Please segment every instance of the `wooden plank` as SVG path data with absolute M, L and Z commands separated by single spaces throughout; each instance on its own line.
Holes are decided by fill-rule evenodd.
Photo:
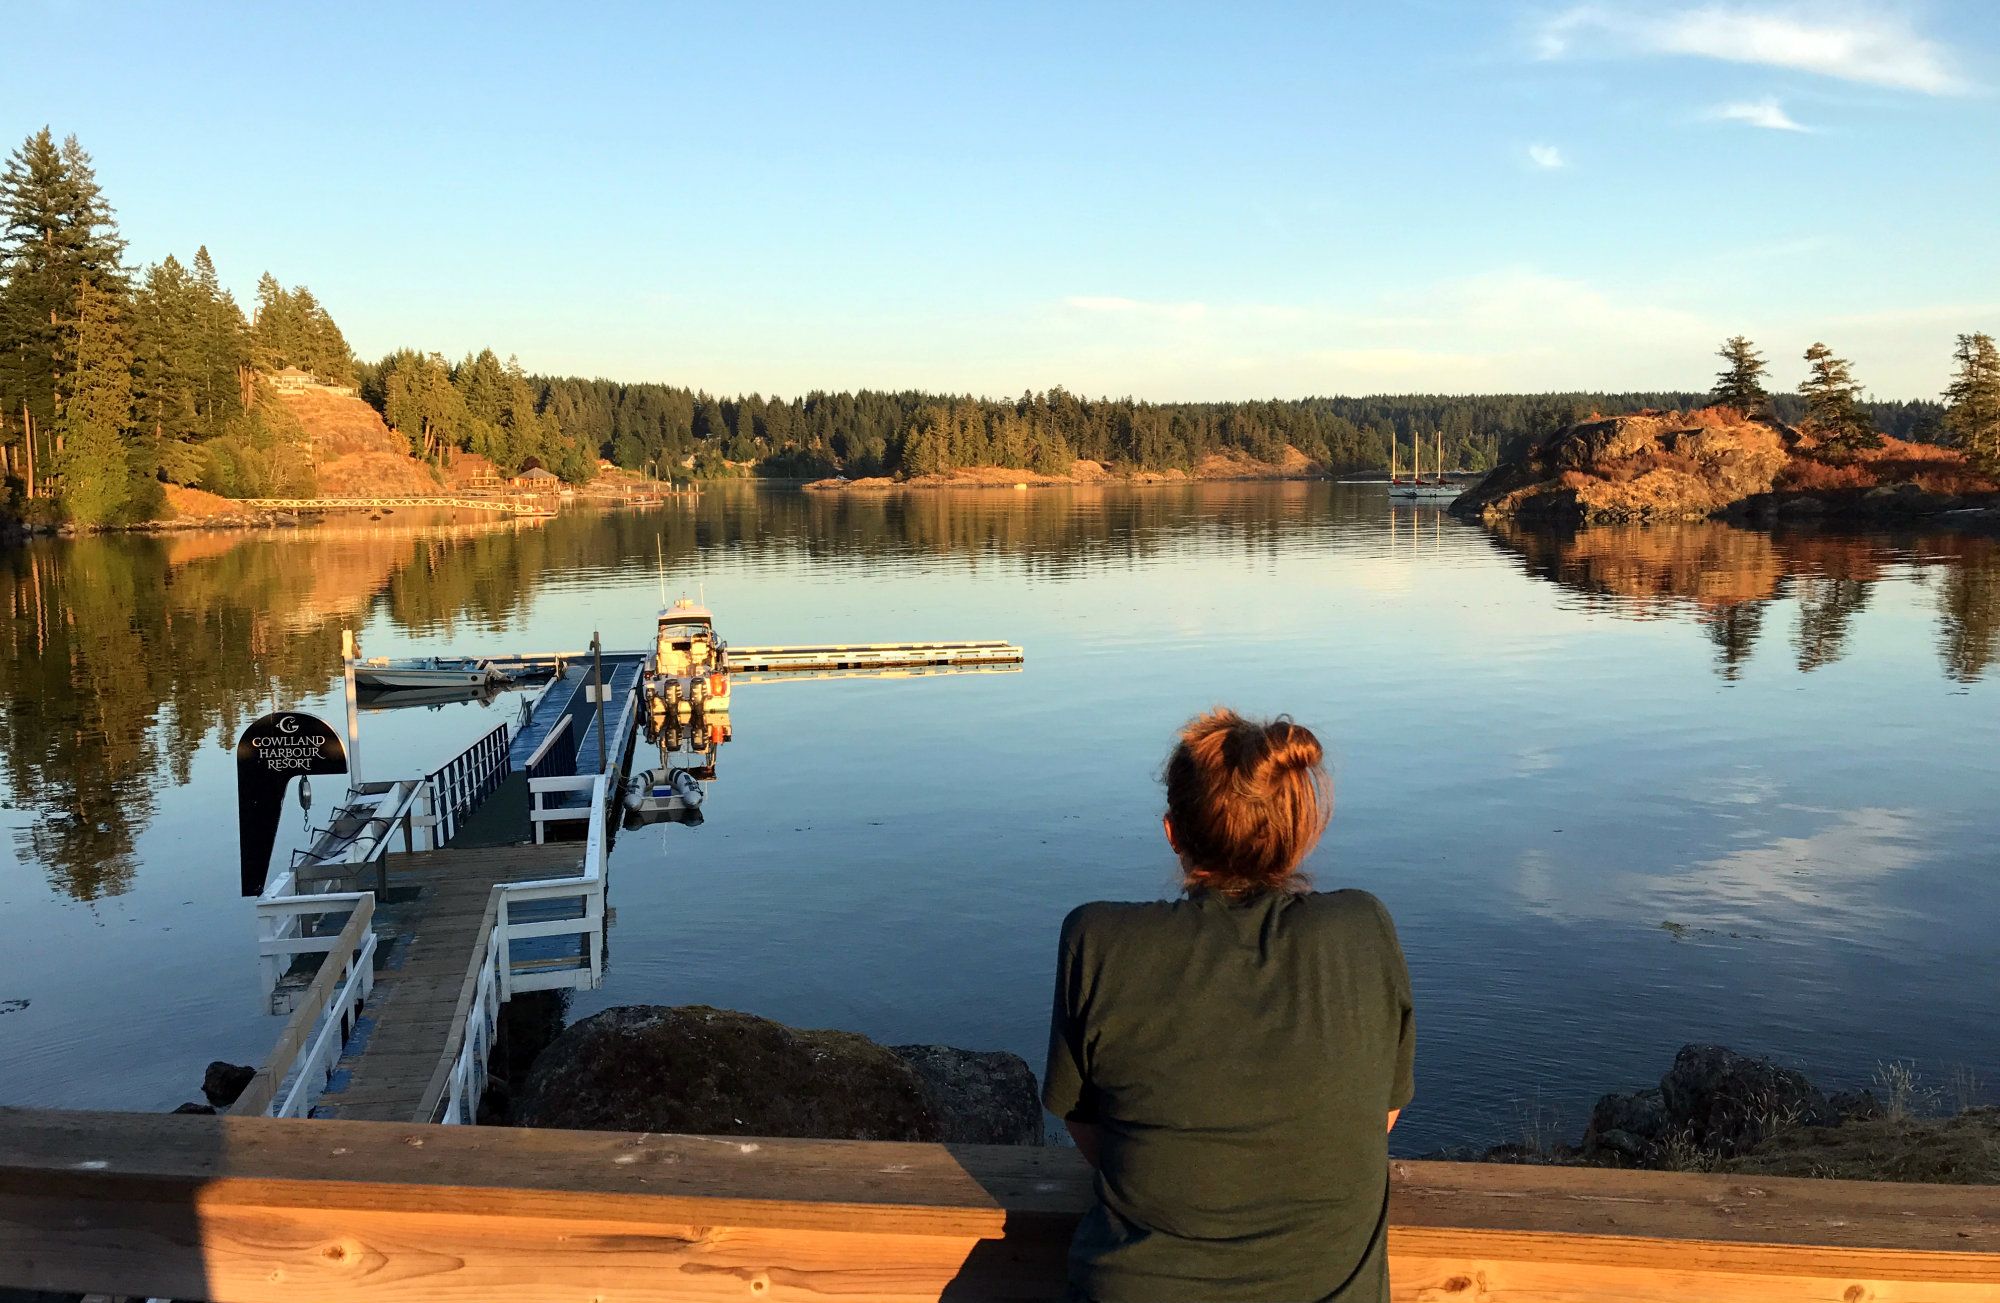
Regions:
M 1072 1150 L 674 1136 L 0 1110 L 0 1280 L 44 1289 L 105 1290 L 256 1303 L 262 1300 L 602 1300 L 1052 1298 L 1061 1290 L 1064 1243 L 1091 1196 L 1088 1175 Z M 1392 1165 L 1391 1273 L 1397 1302 L 1561 1303 L 1989 1303 L 2000 1298 L 2000 1189 L 1402 1162 Z
M 476 938 L 471 952 L 467 955 L 454 1012 L 432 1074 L 409 1116 L 412 1121 L 427 1122 L 434 1117 L 448 1094 L 450 1076 L 457 1059 L 456 1049 L 463 1035 L 484 969 L 491 957 Z M 474 937 L 485 937 L 497 922 L 504 894 L 497 884 L 489 893 L 485 921 Z M 454 1047 L 449 1055 L 443 1052 L 445 1046 Z
M 321 1011 L 339 985 L 343 969 L 372 923 L 375 897 L 369 893 L 356 902 L 353 911 L 328 954 L 252 1080 L 227 1111 L 236 1115 L 257 1116 L 268 1110 L 292 1064 L 317 1025 Z

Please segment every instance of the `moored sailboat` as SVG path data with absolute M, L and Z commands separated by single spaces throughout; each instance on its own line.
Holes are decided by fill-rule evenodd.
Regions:
M 1406 481 L 1397 476 L 1394 434 L 1391 435 L 1391 475 L 1389 493 L 1392 498 L 1404 500 L 1442 501 L 1457 497 L 1462 491 L 1461 486 L 1444 480 L 1442 459 L 1442 436 L 1440 430 L 1437 435 L 1435 476 L 1427 481 L 1421 472 L 1421 443 L 1414 433 L 1412 437 L 1412 478 Z

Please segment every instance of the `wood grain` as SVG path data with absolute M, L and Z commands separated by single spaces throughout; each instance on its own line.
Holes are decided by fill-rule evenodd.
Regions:
M 367 1123 L 0 1110 L 0 1284 L 217 1300 L 541 1303 L 551 1300 L 1025 1300 L 1060 1296 L 1065 1244 L 1091 1196 L 1087 1173 L 1071 1150 L 540 1131 Z M 1402 1162 L 1392 1165 L 1392 1296 L 1407 1303 L 2000 1303 L 2000 1189 Z

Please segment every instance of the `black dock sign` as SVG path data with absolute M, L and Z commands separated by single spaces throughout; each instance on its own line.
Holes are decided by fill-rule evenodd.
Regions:
M 278 712 L 258 719 L 245 730 L 236 746 L 242 895 L 259 896 L 264 888 L 284 796 L 292 777 L 348 773 L 345 749 L 336 728 L 317 717 L 297 712 Z

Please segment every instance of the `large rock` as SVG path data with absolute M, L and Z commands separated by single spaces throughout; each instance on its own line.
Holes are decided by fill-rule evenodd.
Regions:
M 941 1045 L 898 1045 L 889 1049 L 913 1068 L 921 1079 L 932 1114 L 940 1120 L 943 1141 L 955 1143 L 1035 1145 L 1044 1142 L 1043 1116 L 1036 1081 L 1026 1062 L 1011 1053 L 969 1051 Z
M 202 1093 L 209 1104 L 217 1108 L 226 1108 L 235 1103 L 256 1075 L 256 1068 L 246 1065 L 237 1065 L 222 1061 L 212 1061 L 205 1071 L 202 1086 Z
M 850 1032 L 794 1029 L 753 1015 L 701 1006 L 615 1008 L 575 1023 L 554 1040 L 536 1061 L 513 1105 L 517 1125 L 586 1129 L 886 1140 L 936 1141 L 979 1132 L 983 1138 L 1017 1132 L 1019 1100 L 1034 1100 L 1033 1081 L 1017 1058 L 1018 1074 L 977 1054 L 960 1060 L 922 1048 L 923 1071 L 879 1044 Z M 1004 1105 L 1011 1076 L 1020 1094 Z
M 1704 517 L 1754 495 L 1768 492 L 1789 458 L 1785 430 L 1768 424 L 1742 420 L 1724 408 L 1686 414 L 1651 412 L 1581 422 L 1546 435 L 1497 468 L 1452 504 L 1454 514 L 1491 519 L 1519 516 L 1585 522 L 1667 520 Z
M 1837 1123 L 1838 1117 L 1822 1093 L 1801 1073 L 1715 1045 L 1691 1044 L 1683 1047 L 1661 1083 L 1660 1094 L 1670 1128 L 1704 1151 L 1726 1157 L 1748 1150 L 1771 1133 L 1801 1126 L 1822 1126 Z

